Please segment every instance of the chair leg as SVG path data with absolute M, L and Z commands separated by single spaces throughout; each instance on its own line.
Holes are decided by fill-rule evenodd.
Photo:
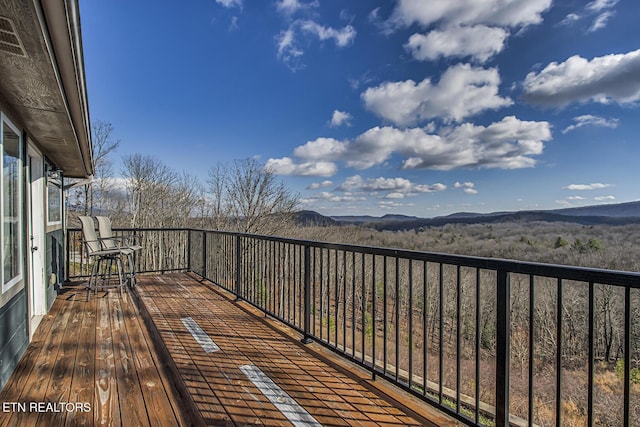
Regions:
M 129 280 L 130 286 L 132 289 L 135 285 L 136 278 L 135 267 L 135 261 L 133 253 L 132 253 L 127 256 L 127 261 L 129 265 L 129 270 L 130 278 Z
M 94 286 L 97 286 L 97 280 L 98 268 L 99 260 L 94 259 L 94 262 L 87 286 L 87 301 L 90 301 L 90 297 L 92 286 L 92 281 L 94 282 Z
M 126 282 L 123 282 L 123 271 L 124 269 L 123 264 L 122 257 L 118 257 L 116 260 L 116 267 L 118 271 L 119 285 L 121 297 L 123 293 L 124 286 Z

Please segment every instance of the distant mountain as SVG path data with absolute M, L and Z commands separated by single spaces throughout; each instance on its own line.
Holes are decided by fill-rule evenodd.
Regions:
M 331 216 L 332 219 L 340 223 L 354 224 L 358 224 L 372 222 L 380 220 L 380 217 L 376 217 L 367 215 L 363 215 L 361 216 Z
M 333 216 L 332 218 L 341 224 L 358 224 L 382 230 L 396 230 L 413 229 L 432 226 L 440 226 L 448 224 L 467 224 L 505 222 L 515 221 L 522 222 L 534 221 L 551 222 L 564 222 L 591 225 L 603 224 L 618 225 L 640 223 L 640 201 L 624 203 L 588 206 L 582 207 L 547 210 L 484 213 L 460 212 L 445 216 L 430 218 L 422 218 L 403 215 L 385 215 L 381 217 L 365 216 Z
M 640 217 L 640 201 L 633 202 L 589 206 L 573 208 L 567 208 L 554 210 L 551 212 L 562 214 L 577 216 L 595 216 L 618 217 Z
M 381 217 L 378 217 L 366 215 L 358 216 L 332 216 L 331 218 L 340 223 L 357 224 L 380 222 L 391 221 L 406 221 L 417 220 L 421 218 L 414 216 L 410 216 L 398 214 L 387 214 Z
M 640 201 L 623 203 L 596 205 L 580 207 L 555 209 L 551 210 L 531 211 L 529 212 L 540 212 L 570 216 L 612 217 L 615 218 L 631 218 L 636 217 L 640 218 Z M 466 218 L 489 217 L 493 217 L 501 215 L 517 214 L 518 211 L 513 212 L 503 211 L 502 212 L 484 213 L 463 212 L 451 214 L 440 218 Z
M 317 212 L 308 210 L 304 210 L 296 213 L 295 216 L 295 220 L 298 225 L 305 226 L 333 226 L 338 225 L 338 222 L 331 218 L 323 215 Z
M 520 211 L 519 212 L 488 214 L 481 214 L 474 216 L 439 217 L 428 219 L 418 219 L 414 221 L 402 221 L 366 223 L 367 226 L 381 230 L 394 230 L 392 231 L 415 229 L 441 226 L 449 224 L 483 224 L 513 222 L 558 222 L 575 223 L 585 225 L 597 225 L 601 224 L 616 225 L 636 224 L 640 223 L 640 217 L 593 216 L 581 215 L 564 215 L 556 213 L 553 211 Z
M 379 219 L 382 221 L 407 221 L 416 220 L 420 218 L 415 216 L 410 216 L 395 214 L 386 214 Z

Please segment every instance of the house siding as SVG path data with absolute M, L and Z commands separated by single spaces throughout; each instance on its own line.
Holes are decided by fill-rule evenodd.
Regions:
M 27 321 L 27 308 L 26 293 L 24 288 L 6 304 L 0 308 L 0 390 L 4 387 L 11 374 L 28 346 L 29 341 Z
M 61 284 L 65 277 L 64 266 L 64 232 L 62 228 L 46 233 L 46 253 L 45 276 L 45 280 L 47 284 L 47 311 L 51 308 Z

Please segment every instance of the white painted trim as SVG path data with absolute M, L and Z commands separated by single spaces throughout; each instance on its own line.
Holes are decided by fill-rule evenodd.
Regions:
M 23 218 L 24 200 L 23 187 L 24 173 L 23 169 L 24 161 L 22 155 L 24 143 L 22 133 L 18 127 L 2 112 L 0 112 L 0 152 L 4 151 L 3 125 L 7 124 L 9 128 L 17 134 L 19 139 L 19 160 L 20 164 L 19 169 L 20 173 L 18 185 L 18 197 L 21 210 L 18 216 L 19 225 L 18 230 L 18 246 L 20 252 L 18 258 L 19 266 L 18 270 L 19 274 L 5 283 L 4 270 L 4 253 L 0 252 L 2 261 L 0 264 L 2 287 L 2 293 L 6 292 L 23 280 L 23 260 L 24 256 L 23 227 Z M 4 227 L 2 223 L 3 198 L 0 196 L 0 242 L 4 242 Z M 4 162 L 0 166 L 0 177 L 5 176 L 3 175 Z M 0 178 L 0 195 L 1 192 L 3 183 Z
M 46 250 L 45 205 L 45 193 L 46 189 L 44 156 L 31 140 L 27 138 L 27 157 L 25 161 L 27 174 L 27 192 L 24 205 L 27 210 L 27 237 L 28 241 L 26 247 L 30 273 L 28 282 L 30 330 L 32 335 L 42 315 L 46 314 L 47 306 L 47 280 L 45 276 Z M 38 176 L 35 182 L 32 174 L 34 166 L 30 163 L 29 158 L 37 162 Z M 36 251 L 32 251 L 32 247 L 38 247 Z

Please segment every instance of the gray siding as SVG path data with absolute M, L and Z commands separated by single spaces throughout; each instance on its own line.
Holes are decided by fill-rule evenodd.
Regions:
M 2 389 L 28 346 L 28 341 L 27 308 L 26 293 L 23 289 L 6 304 L 0 308 L 0 389 Z
M 47 311 L 51 308 L 61 284 L 65 277 L 64 270 L 64 233 L 62 229 L 50 231 L 46 234 L 46 250 L 45 281 L 47 285 Z

